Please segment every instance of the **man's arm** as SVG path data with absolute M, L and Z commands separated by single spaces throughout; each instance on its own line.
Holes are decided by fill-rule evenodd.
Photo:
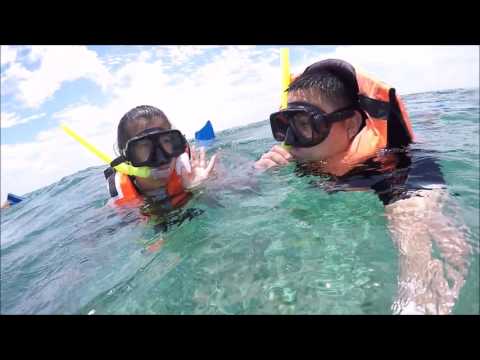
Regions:
M 445 204 L 451 202 L 447 192 L 442 189 L 416 191 L 416 195 L 407 199 L 399 200 L 385 207 L 388 224 L 393 240 L 399 251 L 399 285 L 397 298 L 392 307 L 394 314 L 450 314 L 461 289 L 464 283 L 468 268 L 468 259 L 471 249 L 465 238 L 465 233 L 461 227 L 455 223 L 454 219 L 447 217 L 442 210 Z M 436 246 L 439 250 L 443 261 L 434 257 L 432 253 L 432 246 Z

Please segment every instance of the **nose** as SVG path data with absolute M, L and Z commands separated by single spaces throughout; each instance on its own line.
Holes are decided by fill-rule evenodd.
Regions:
M 291 127 L 289 127 L 286 132 L 285 137 L 285 141 L 284 141 L 286 145 L 294 145 L 295 143 L 295 135 L 292 130 Z
M 164 164 L 168 163 L 169 162 L 167 158 L 165 156 L 163 151 L 158 147 L 157 146 L 156 153 L 156 157 L 158 162 Z

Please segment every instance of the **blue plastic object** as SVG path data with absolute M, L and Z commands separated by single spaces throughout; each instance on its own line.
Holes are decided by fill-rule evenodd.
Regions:
M 11 204 L 13 205 L 18 203 L 25 199 L 24 198 L 10 193 L 8 193 L 7 197 L 7 201 Z
M 201 129 L 195 133 L 195 139 L 198 144 L 202 146 L 206 146 L 211 145 L 211 144 L 215 138 L 215 134 L 211 123 L 209 119 L 202 129 Z
M 210 120 L 208 120 L 202 129 L 201 129 L 195 133 L 195 139 L 198 140 L 210 140 L 215 138 L 215 136 L 213 128 L 211 123 Z

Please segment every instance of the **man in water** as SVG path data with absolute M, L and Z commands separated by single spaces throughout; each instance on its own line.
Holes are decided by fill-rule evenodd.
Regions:
M 398 296 L 392 307 L 394 314 L 447 314 L 451 312 L 463 284 L 468 268 L 467 258 L 471 250 L 459 226 L 443 214 L 442 209 L 449 199 L 440 169 L 430 157 L 412 158 L 415 153 L 407 148 L 413 140 L 413 132 L 404 105 L 393 89 L 370 77 L 357 71 L 348 63 L 338 60 L 325 60 L 311 65 L 293 81 L 288 89 L 288 107 L 272 114 L 270 120 L 273 136 L 278 141 L 283 141 L 283 145 L 275 145 L 256 162 L 255 167 L 262 170 L 296 161 L 298 173 L 329 175 L 331 180 L 326 191 L 345 191 L 374 190 L 385 205 L 385 210 L 392 239 L 399 251 L 399 273 Z M 432 240 L 440 250 L 445 263 L 432 257 Z

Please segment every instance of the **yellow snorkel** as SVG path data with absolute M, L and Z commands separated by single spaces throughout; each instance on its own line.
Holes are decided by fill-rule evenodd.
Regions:
M 281 48 L 280 51 L 281 73 L 281 104 L 280 109 L 284 109 L 287 108 L 288 98 L 287 90 L 290 83 L 291 78 L 289 62 L 289 48 Z M 282 147 L 288 151 L 291 147 L 291 145 L 287 145 L 284 143 L 282 143 Z
M 71 129 L 65 124 L 60 124 L 60 127 L 70 136 L 77 141 L 82 145 L 88 150 L 102 160 L 108 164 L 112 163 L 112 158 L 95 147 Z M 145 178 L 150 177 L 151 173 L 151 169 L 148 167 L 135 167 L 126 163 L 122 163 L 113 167 L 120 172 L 127 175 L 140 177 Z

